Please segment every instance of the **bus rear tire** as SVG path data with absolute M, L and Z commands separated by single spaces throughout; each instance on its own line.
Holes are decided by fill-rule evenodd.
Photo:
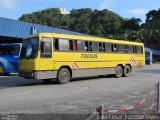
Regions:
M 65 84 L 69 82 L 71 77 L 69 70 L 66 68 L 61 68 L 58 73 L 57 78 L 58 79 L 58 83 L 63 84 Z
M 122 65 L 121 67 L 120 65 L 116 67 L 115 72 L 115 77 L 118 78 L 122 77 L 123 73 L 123 70 Z
M 127 64 L 124 68 L 123 76 L 126 77 L 128 77 L 131 71 L 131 67 L 128 65 Z

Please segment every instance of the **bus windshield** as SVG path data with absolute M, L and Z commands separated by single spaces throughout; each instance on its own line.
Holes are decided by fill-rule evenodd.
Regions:
M 22 48 L 21 52 L 20 59 L 33 59 L 37 57 L 38 53 L 38 45 L 39 41 L 38 43 L 38 38 L 27 38 L 29 39 L 24 39 L 22 44 Z
M 20 50 L 20 46 L 11 46 L 5 45 L 7 46 L 0 46 L 0 55 L 18 55 Z
M 150 52 L 146 51 L 148 52 L 145 52 L 145 57 L 150 57 Z

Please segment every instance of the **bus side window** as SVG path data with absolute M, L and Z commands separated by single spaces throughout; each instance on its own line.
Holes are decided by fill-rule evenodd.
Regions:
M 99 51 L 102 52 L 102 43 L 99 43 Z
M 77 43 L 78 52 L 79 51 L 85 51 L 85 41 L 78 40 Z
M 134 46 L 134 53 L 137 53 L 137 46 Z
M 89 42 L 89 48 L 91 52 L 92 50 L 92 42 Z
M 102 48 L 103 52 L 106 52 L 106 47 L 105 43 L 102 43 Z
M 113 51 L 113 52 L 117 52 L 117 45 L 115 44 L 113 44 L 113 49 L 112 47 Z
M 74 40 L 73 43 L 73 50 L 77 50 L 77 40 Z
M 67 39 L 59 39 L 59 50 L 66 51 L 70 50 L 69 45 L 69 40 Z
M 125 52 L 128 53 L 129 49 L 128 51 L 128 47 L 129 46 L 125 45 Z
M 131 45 L 126 45 L 126 52 L 129 53 L 133 53 L 133 46 Z
M 53 46 L 54 44 L 54 49 L 57 50 L 59 50 L 59 42 L 58 41 L 60 40 L 56 39 L 55 38 L 54 42 Z
M 144 53 L 143 48 L 141 45 L 141 53 L 143 54 Z
M 143 47 L 141 46 L 137 46 L 137 53 L 142 54 L 143 52 Z
M 98 42 L 93 42 L 92 45 L 92 51 L 97 52 L 99 51 L 99 47 Z
M 49 38 L 42 38 L 41 45 L 41 57 L 44 58 L 48 58 L 52 57 L 52 50 L 51 39 Z
M 113 47 L 111 43 L 105 43 L 106 48 L 106 52 L 112 52 L 112 47 Z
M 89 42 L 87 41 L 85 41 L 85 51 L 89 51 Z
M 69 46 L 70 50 L 73 50 L 73 46 L 74 48 L 73 44 L 73 40 L 69 40 Z
M 120 53 L 126 53 L 126 46 L 122 44 L 117 44 L 117 52 Z

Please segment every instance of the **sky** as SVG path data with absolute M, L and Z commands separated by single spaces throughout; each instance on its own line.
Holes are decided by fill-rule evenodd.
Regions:
M 146 18 L 146 13 L 150 11 L 151 10 L 158 10 L 160 7 L 160 0 L 0 0 L 0 17 L 2 17 L 14 19 L 16 20 L 21 17 L 22 14 L 32 13 L 33 12 L 42 10 L 48 8 L 53 8 L 62 7 L 62 6 L 68 10 L 66 11 L 69 11 L 73 9 L 87 8 L 98 9 L 98 10 L 107 9 L 114 12 L 118 14 L 124 18 L 129 18 L 133 17 L 140 18 L 144 23 Z

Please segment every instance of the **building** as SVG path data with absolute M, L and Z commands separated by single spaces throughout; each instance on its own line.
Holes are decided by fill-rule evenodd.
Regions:
M 0 44 L 3 43 L 9 43 L 22 42 L 22 40 L 24 37 L 29 35 L 32 34 L 44 32 L 51 32 L 65 34 L 78 35 L 87 36 L 89 35 L 80 33 L 67 30 L 55 28 L 42 25 L 38 24 L 31 23 L 19 21 L 18 20 L 14 20 L 6 18 L 0 17 Z
M 60 8 L 59 7 L 61 14 L 65 14 L 63 15 L 68 14 L 71 12 L 69 12 L 64 8 Z

